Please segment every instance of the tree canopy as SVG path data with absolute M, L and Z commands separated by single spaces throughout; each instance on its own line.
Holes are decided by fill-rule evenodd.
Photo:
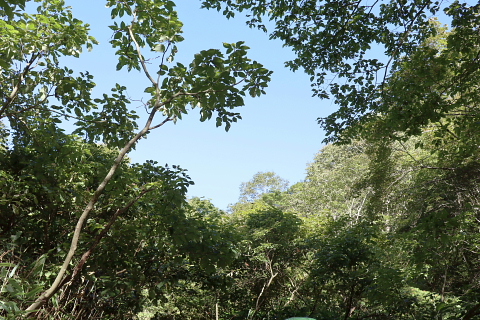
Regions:
M 321 98 L 331 98 L 340 108 L 327 117 L 317 119 L 327 134 L 326 142 L 349 141 L 362 131 L 371 119 L 391 111 L 391 100 L 405 105 L 402 112 L 393 119 L 395 126 L 408 125 L 403 130 L 410 134 L 416 134 L 421 127 L 431 121 L 436 121 L 455 106 L 450 105 L 437 105 L 440 94 L 454 96 L 471 88 L 470 81 L 476 82 L 477 66 L 478 39 L 476 35 L 479 5 L 473 5 L 460 1 L 449 3 L 428 0 L 414 1 L 326 1 L 298 1 L 206 0 L 202 2 L 204 7 L 220 10 L 228 17 L 234 17 L 237 12 L 247 12 L 249 25 L 269 32 L 271 39 L 279 39 L 296 54 L 296 58 L 285 63 L 288 68 L 305 71 L 311 78 L 313 94 Z M 390 85 L 398 76 L 397 70 L 410 59 L 433 59 L 450 66 L 448 73 L 425 63 L 422 69 L 415 69 L 422 74 L 418 79 L 423 83 L 397 83 L 394 90 Z M 451 28 L 456 31 L 449 34 L 444 45 L 426 50 L 426 41 L 439 32 L 434 19 L 441 14 L 451 21 Z M 444 86 L 449 92 L 436 91 L 431 88 L 431 81 L 441 80 L 438 77 L 446 77 L 451 84 Z M 422 105 L 412 105 L 409 100 L 422 96 L 428 89 L 429 95 Z M 400 103 L 402 97 L 407 100 Z

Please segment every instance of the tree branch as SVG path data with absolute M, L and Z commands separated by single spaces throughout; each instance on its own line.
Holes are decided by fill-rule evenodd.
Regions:
M 41 54 L 39 53 L 34 53 L 31 57 L 24 69 L 22 73 L 20 73 L 18 81 L 14 87 L 12 91 L 8 97 L 6 102 L 0 110 L 0 117 L 1 119 L 2 115 L 8 107 L 10 107 L 18 95 L 21 85 L 29 71 L 34 68 L 32 66 L 37 58 L 41 56 Z
M 138 196 L 133 199 L 126 205 L 122 208 L 118 209 L 115 213 L 110 219 L 110 221 L 106 224 L 102 230 L 95 238 L 89 249 L 85 252 L 75 268 L 74 269 L 70 277 L 66 277 L 60 286 L 58 286 L 57 291 L 65 284 L 69 282 L 70 284 L 74 282 L 78 277 L 83 268 L 84 265 L 90 257 L 100 242 L 106 235 L 111 228 L 113 224 L 120 215 L 124 213 L 134 204 L 142 197 L 147 193 L 156 190 L 153 188 L 142 190 Z
M 152 78 L 148 70 L 142 55 L 141 52 L 140 47 L 134 36 L 132 28 L 134 22 L 133 21 L 132 25 L 128 26 L 128 30 L 130 39 L 134 42 L 137 52 L 138 57 L 141 64 L 144 72 L 147 77 L 153 85 L 157 88 L 158 86 L 157 82 Z
M 278 272 L 277 271 L 274 275 L 272 267 L 272 261 L 268 260 L 266 263 L 266 265 L 270 272 L 270 277 L 267 283 L 265 284 L 264 285 L 260 293 L 257 298 L 255 310 L 256 313 L 260 308 L 261 304 L 260 305 L 260 300 L 263 295 L 265 291 L 265 290 L 269 288 L 271 284 L 274 279 L 278 274 Z
M 35 302 L 30 305 L 26 310 L 31 312 L 39 308 L 52 297 L 62 284 L 64 276 L 67 270 L 69 265 L 72 260 L 77 248 L 80 235 L 83 225 L 89 214 L 94 208 L 100 196 L 122 162 L 125 156 L 138 141 L 142 137 L 148 132 L 152 122 L 158 109 L 154 108 L 151 113 L 143 129 L 141 130 L 120 150 L 118 155 L 109 171 L 94 193 L 77 222 L 69 251 L 59 272 L 55 280 L 51 286 L 37 298 Z

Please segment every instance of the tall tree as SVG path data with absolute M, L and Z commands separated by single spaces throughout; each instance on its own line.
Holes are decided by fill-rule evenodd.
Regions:
M 308 165 L 305 180 L 294 185 L 290 188 L 285 196 L 285 200 L 287 207 L 296 212 L 303 215 L 319 215 L 339 218 L 338 217 L 347 215 L 358 218 L 362 215 L 362 211 L 369 189 L 359 190 L 358 185 L 366 175 L 369 161 L 366 152 L 368 145 L 365 141 L 355 141 L 350 144 L 342 146 L 332 145 L 327 145 L 319 151 L 315 157 L 313 162 Z
M 240 193 L 239 202 L 253 202 L 261 197 L 261 196 L 269 193 L 282 192 L 286 190 L 288 186 L 289 182 L 279 176 L 273 172 L 259 172 L 253 176 L 251 180 L 247 182 L 241 183 L 240 188 Z
M 137 115 L 129 107 L 131 101 L 124 95 L 127 88 L 117 83 L 111 94 L 104 93 L 101 98 L 95 98 L 90 94 L 95 85 L 92 74 L 88 71 L 78 72 L 63 64 L 62 56 L 79 57 L 84 47 L 91 49 L 97 42 L 89 33 L 89 26 L 76 18 L 62 0 L 39 1 L 36 13 L 25 12 L 23 1 L 0 2 L 0 15 L 5 18 L 0 22 L 2 54 L 0 58 L 0 119 L 8 124 L 10 141 L 6 149 L 2 149 L 2 161 L 11 165 L 1 173 L 8 178 L 2 181 L 2 189 L 13 196 L 2 200 L 2 234 L 6 239 L 11 236 L 20 210 L 24 215 L 23 221 L 37 222 L 34 212 L 42 212 L 41 206 L 50 206 L 54 212 L 67 214 L 77 222 L 75 226 L 69 224 L 66 234 L 72 241 L 67 246 L 52 234 L 48 242 L 60 241 L 66 254 L 55 277 L 35 299 L 38 289 L 26 299 L 35 301 L 24 310 L 34 313 L 46 303 L 61 289 L 77 279 L 93 252 L 102 242 L 120 216 L 125 215 L 148 194 L 162 194 L 167 197 L 156 203 L 174 215 L 181 208 L 189 181 L 183 175 L 182 170 L 163 168 L 151 163 L 124 171 L 128 173 L 139 172 L 145 180 L 134 181 L 119 174 L 126 163 L 126 156 L 149 132 L 181 118 L 188 113 L 188 107 L 199 110 L 201 122 L 215 117 L 217 126 L 225 126 L 226 130 L 242 116 L 233 109 L 244 104 L 243 97 L 247 94 L 256 97 L 262 95 L 271 75 L 261 64 L 246 57 L 248 47 L 242 42 L 222 45 L 224 50 L 210 49 L 199 52 L 189 64 L 173 63 L 178 43 L 182 41 L 182 25 L 177 16 L 174 1 L 151 0 L 107 1 L 107 7 L 111 8 L 112 47 L 116 49 L 117 69 L 140 70 L 151 84 L 144 91 L 151 96 L 145 106 L 147 120 L 137 132 Z M 82 143 L 92 144 L 100 141 L 117 155 L 105 153 L 91 165 L 98 166 L 92 181 L 82 182 L 84 171 L 77 172 L 72 164 L 84 157 L 90 157 L 97 146 L 83 147 Z M 59 125 L 65 119 L 74 120 L 74 133 L 86 138 L 81 143 L 78 137 L 66 135 Z M 81 236 L 86 224 L 94 224 L 91 237 Z M 40 188 L 39 192 L 47 192 L 40 201 L 35 193 L 25 192 L 31 188 Z M 159 58 L 159 67 L 153 68 L 146 62 L 155 57 Z M 101 206 L 105 206 L 104 216 L 98 213 Z M 53 186 L 52 190 L 44 190 L 37 182 L 46 187 Z M 69 190 L 67 185 L 76 183 L 75 188 Z M 48 246 L 41 249 L 49 256 Z M 83 250 L 83 256 L 79 259 L 78 250 Z M 61 154 L 69 154 L 66 158 L 57 157 Z M 169 178 L 177 182 L 170 185 Z

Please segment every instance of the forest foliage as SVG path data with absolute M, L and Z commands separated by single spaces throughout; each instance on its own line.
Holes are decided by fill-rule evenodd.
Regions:
M 291 185 L 273 172 L 261 172 L 240 186 L 241 197 L 226 213 L 206 199 L 185 197 L 192 180 L 180 166 L 160 166 L 157 162 L 133 163 L 127 155 L 148 133 L 179 120 L 189 112 L 199 111 L 201 121 L 213 119 L 227 130 L 242 117 L 235 108 L 243 105 L 245 96 L 263 96 L 272 72 L 248 58 L 248 46 L 240 42 L 201 51 L 188 63 L 176 62 L 177 44 L 184 41 L 174 1 L 154 0 L 106 1 L 111 11 L 112 46 L 116 49 L 117 69 L 137 70 L 151 82 L 145 91 L 151 98 L 144 106 L 146 115 L 137 115 L 122 83 L 98 97 L 92 95 L 94 74 L 64 66 L 62 56 L 77 56 L 96 45 L 87 24 L 75 18 L 62 0 L 0 0 L 0 191 L 0 318 L 13 319 L 30 317 L 40 319 L 280 319 L 299 316 L 328 320 L 367 319 L 480 319 L 480 128 L 479 84 L 480 48 L 480 5 L 427 1 L 335 1 L 202 0 L 203 7 L 217 9 L 231 19 L 238 12 L 248 12 L 248 24 L 264 31 L 293 49 L 297 56 L 285 66 L 310 74 L 314 95 L 335 100 L 340 109 L 319 122 L 328 134 L 326 142 L 336 142 L 323 147 L 307 167 L 305 180 Z M 443 12 L 452 21 L 449 29 L 432 17 Z M 384 60 L 370 57 L 372 46 L 384 47 Z M 160 64 L 155 68 L 147 62 L 150 57 L 159 57 Z M 74 126 L 73 133 L 61 129 L 66 120 Z M 263 20 L 270 20 L 273 30 L 267 30 Z M 37 7 L 35 12 L 27 11 L 27 4 Z

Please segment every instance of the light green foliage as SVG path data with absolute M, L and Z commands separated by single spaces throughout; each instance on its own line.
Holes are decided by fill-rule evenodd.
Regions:
M 328 145 L 321 150 L 315 157 L 314 161 L 307 167 L 307 175 L 305 181 L 298 183 L 291 187 L 285 196 L 288 207 L 293 210 L 303 215 L 324 215 L 334 217 L 338 217 L 346 215 L 357 218 L 362 214 L 362 210 L 368 190 L 357 190 L 356 186 L 367 174 L 368 159 L 365 153 L 367 146 L 364 142 L 357 141 L 351 144 L 339 146 L 333 145 Z
M 243 183 L 240 186 L 240 193 L 239 202 L 253 202 L 258 199 L 265 194 L 278 192 L 282 192 L 286 190 L 288 186 L 288 182 L 277 175 L 273 172 L 260 172 L 255 174 L 249 182 Z
M 233 205 L 231 205 L 229 209 L 233 212 L 244 211 L 251 208 L 254 202 L 259 201 L 272 205 L 278 205 L 284 197 L 284 193 L 287 189 L 289 182 L 272 172 L 260 172 L 255 174 L 250 181 L 241 183 L 239 201 Z

